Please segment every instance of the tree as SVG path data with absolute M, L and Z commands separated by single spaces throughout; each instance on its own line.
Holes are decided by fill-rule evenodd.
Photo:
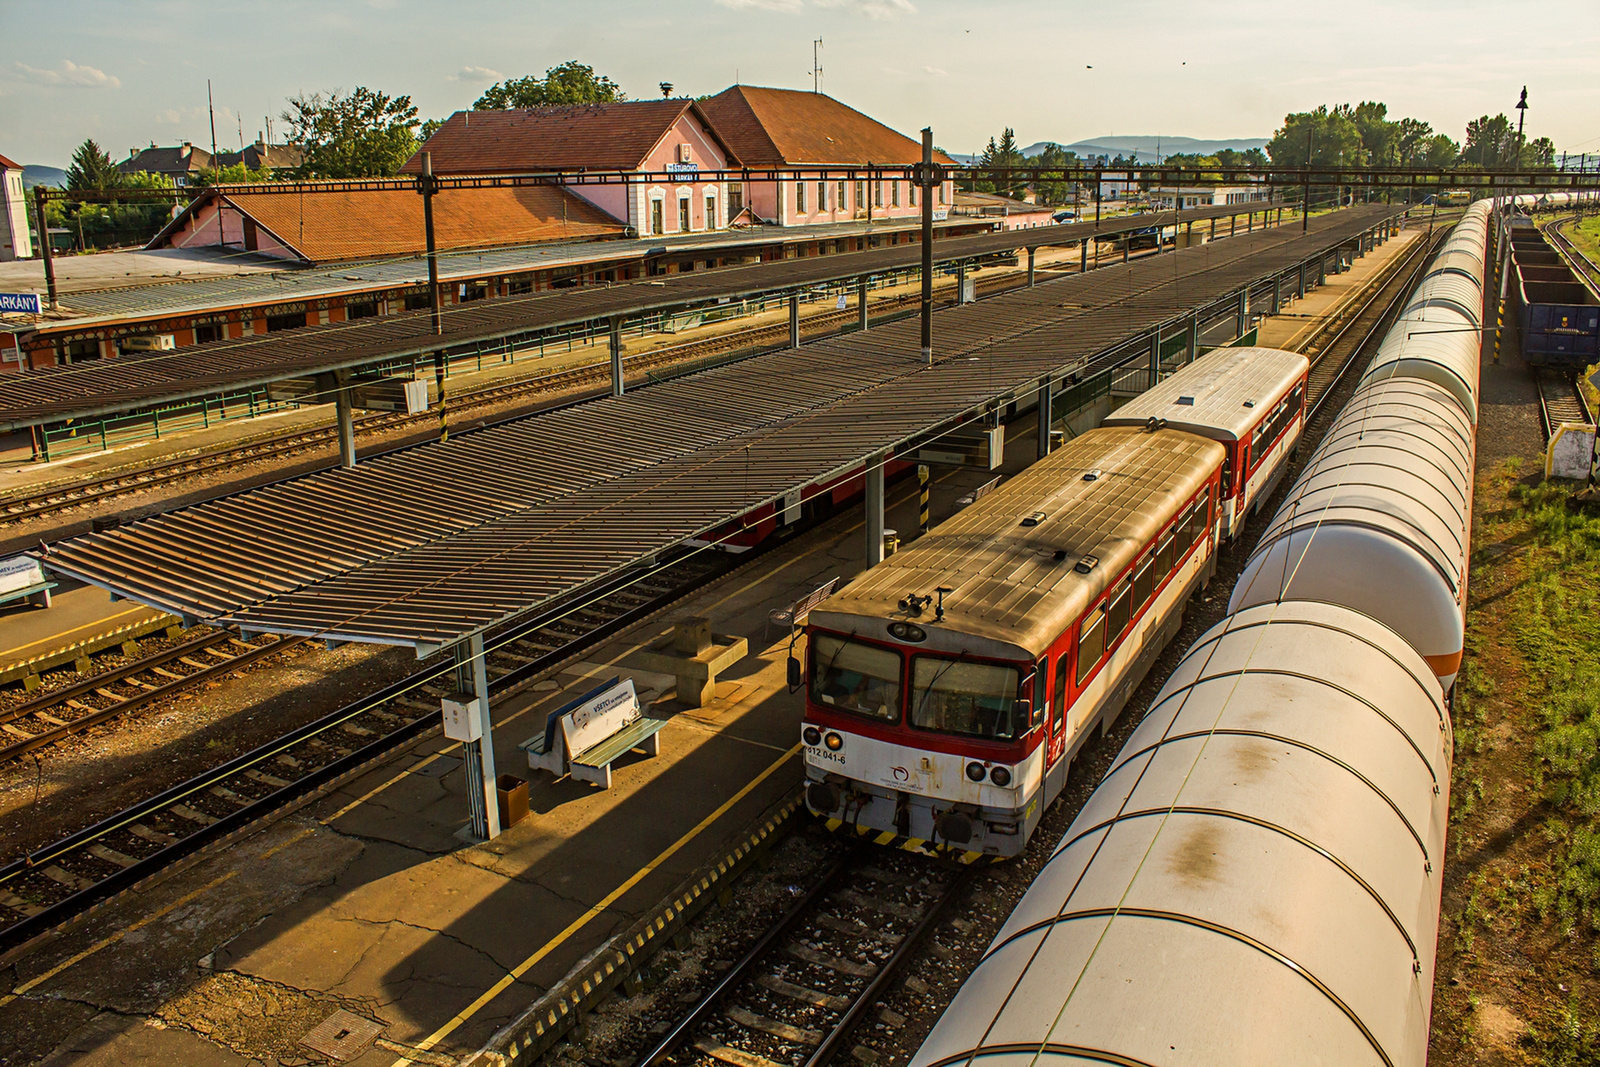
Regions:
M 978 161 L 980 167 L 989 168 L 1020 167 L 1026 165 L 1026 160 L 1016 143 L 1013 128 L 1005 127 L 998 141 L 993 136 Z M 990 180 L 973 182 L 974 191 L 995 193 L 1014 198 L 1020 198 L 1026 190 L 1026 183 L 997 175 L 991 175 Z
M 215 167 L 203 169 L 190 179 L 194 185 L 209 186 L 225 184 L 256 183 L 272 182 L 280 179 L 273 171 L 267 168 L 252 170 L 245 163 L 241 162 L 225 167 Z
M 83 192 L 105 193 L 125 185 L 125 177 L 117 168 L 115 164 L 93 139 L 87 139 L 76 149 L 66 173 L 67 188 L 72 191 Z
M 289 125 L 288 142 L 301 150 L 304 162 L 298 171 L 300 177 L 344 178 L 394 175 L 416 149 L 417 110 L 407 96 L 392 96 L 360 87 L 346 95 L 339 90 L 292 97 L 282 117 Z
M 1363 101 L 1352 109 L 1346 108 L 1347 113 L 1358 131 L 1366 157 L 1364 161 L 1368 166 L 1377 167 L 1396 166 L 1399 160 L 1399 123 L 1388 122 L 1386 104 L 1374 101 Z
M 1048 180 L 1037 183 L 1035 188 L 1036 202 L 1042 205 L 1055 206 L 1072 202 L 1075 183 Z M 1034 162 L 1042 168 L 1062 168 L 1076 166 L 1081 162 L 1075 152 L 1068 151 L 1054 143 L 1048 143 Z
M 1283 166 L 1300 166 L 1308 162 L 1318 167 L 1352 167 L 1362 163 L 1365 150 L 1360 131 L 1354 120 L 1354 110 L 1347 105 L 1332 109 L 1322 105 L 1314 111 L 1289 114 L 1267 145 L 1267 152 L 1273 163 Z
M 1549 168 L 1555 165 L 1555 147 L 1552 140 L 1548 137 L 1540 137 L 1530 142 L 1524 146 L 1521 156 L 1521 162 L 1524 167 L 1535 168 Z
M 474 104 L 474 109 L 521 109 L 555 105 L 620 102 L 627 99 L 619 85 L 606 76 L 597 75 L 591 66 L 572 60 L 548 69 L 543 79 L 530 75 L 493 84 Z
M 1468 123 L 1466 130 L 1466 139 L 1462 154 L 1462 163 L 1472 166 L 1487 169 L 1510 165 L 1518 154 L 1517 138 L 1506 115 L 1502 113 L 1492 118 L 1486 115 Z
M 1446 134 L 1436 134 L 1426 139 L 1422 156 L 1418 161 L 1420 165 L 1442 169 L 1453 166 L 1459 159 L 1461 154 L 1460 145 Z

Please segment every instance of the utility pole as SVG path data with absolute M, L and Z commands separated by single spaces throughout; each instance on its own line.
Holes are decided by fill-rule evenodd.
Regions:
M 48 305 L 51 310 L 56 310 L 59 306 L 56 279 L 53 261 L 53 251 L 50 240 L 47 217 L 47 189 L 43 184 L 34 186 L 37 221 L 41 246 L 41 254 L 46 281 Z
M 921 131 L 922 143 L 922 161 L 917 170 L 917 183 L 922 190 L 921 305 L 921 349 L 923 361 L 929 365 L 933 363 L 932 345 L 933 259 L 933 198 L 938 176 L 933 161 L 933 143 L 931 127 L 926 127 Z
M 1306 162 L 1306 171 L 1302 207 L 1302 233 L 1308 232 L 1311 189 L 1310 177 L 1313 155 L 1314 129 L 1308 126 L 1308 146 Z
M 431 153 L 424 150 L 421 154 L 422 172 L 417 181 L 418 193 L 422 194 L 429 293 L 429 302 L 432 332 L 436 337 L 442 335 L 442 325 L 432 200 L 439 186 L 431 168 Z M 446 355 L 442 347 L 434 352 L 434 364 L 439 415 L 440 442 L 448 441 L 448 429 L 446 403 Z
M 820 49 L 823 44 L 823 38 L 814 38 L 813 75 L 813 90 L 814 94 L 820 93 L 820 80 L 822 73 L 822 68 L 820 62 Z

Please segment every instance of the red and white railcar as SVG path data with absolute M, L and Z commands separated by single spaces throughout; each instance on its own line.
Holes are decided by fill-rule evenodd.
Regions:
M 806 712 L 803 726 L 808 808 L 831 823 L 907 847 L 950 851 L 966 860 L 1016 855 L 1066 781 L 1068 766 L 1080 746 L 1114 716 L 1176 630 L 1189 595 L 1215 571 L 1215 513 L 1226 449 L 1212 440 L 1170 429 L 1100 428 L 1081 435 L 856 579 L 810 613 L 807 627 Z
M 1220 536 L 1228 541 L 1237 537 L 1252 510 L 1258 510 L 1282 480 L 1302 436 L 1309 361 L 1303 354 L 1270 348 L 1242 347 L 1217 349 L 1194 361 L 1114 411 L 1103 423 L 1108 426 L 1140 426 L 1151 421 L 1218 441 L 1227 448 L 1219 510 Z

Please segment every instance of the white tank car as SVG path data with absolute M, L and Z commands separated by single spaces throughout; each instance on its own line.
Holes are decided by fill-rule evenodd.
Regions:
M 1230 611 L 1281 600 L 1322 601 L 1355 609 L 1386 623 L 1426 659 L 1447 691 L 1458 673 L 1464 646 L 1464 606 L 1470 531 L 1474 445 L 1473 425 L 1452 394 L 1429 381 L 1399 378 L 1362 385 L 1319 445 L 1245 564 L 1230 600 Z
M 1365 384 L 1377 381 L 1413 379 L 1430 381 L 1447 390 L 1475 424 L 1478 410 L 1480 334 L 1475 323 L 1453 310 L 1439 307 L 1426 307 L 1399 319 L 1385 338 L 1359 383 Z
M 1426 1061 L 1453 743 L 1450 721 L 1428 666 L 1393 633 L 1365 615 L 1323 603 L 1288 603 L 1251 608 L 1214 626 L 1190 649 L 994 942 L 913 1059 L 911 1067 L 1026 1067 L 1040 1063 L 1215 1067 L 1255 1064 L 1421 1067 Z

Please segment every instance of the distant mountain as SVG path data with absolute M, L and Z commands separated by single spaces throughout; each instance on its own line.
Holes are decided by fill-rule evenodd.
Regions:
M 1064 149 L 1075 152 L 1079 157 L 1128 155 L 1137 151 L 1140 161 L 1154 162 L 1158 152 L 1163 157 L 1174 153 L 1195 154 L 1210 154 L 1226 149 L 1243 152 L 1253 148 L 1265 148 L 1268 138 L 1215 140 L 1198 139 L 1178 136 L 1153 136 L 1108 136 L 1062 145 Z M 1023 148 L 1023 154 L 1030 158 L 1043 152 L 1049 142 L 1040 141 Z
M 57 187 L 64 187 L 66 182 L 66 173 L 63 169 L 40 165 L 24 165 L 22 179 L 25 188 L 30 188 L 36 185 L 41 185 Z

